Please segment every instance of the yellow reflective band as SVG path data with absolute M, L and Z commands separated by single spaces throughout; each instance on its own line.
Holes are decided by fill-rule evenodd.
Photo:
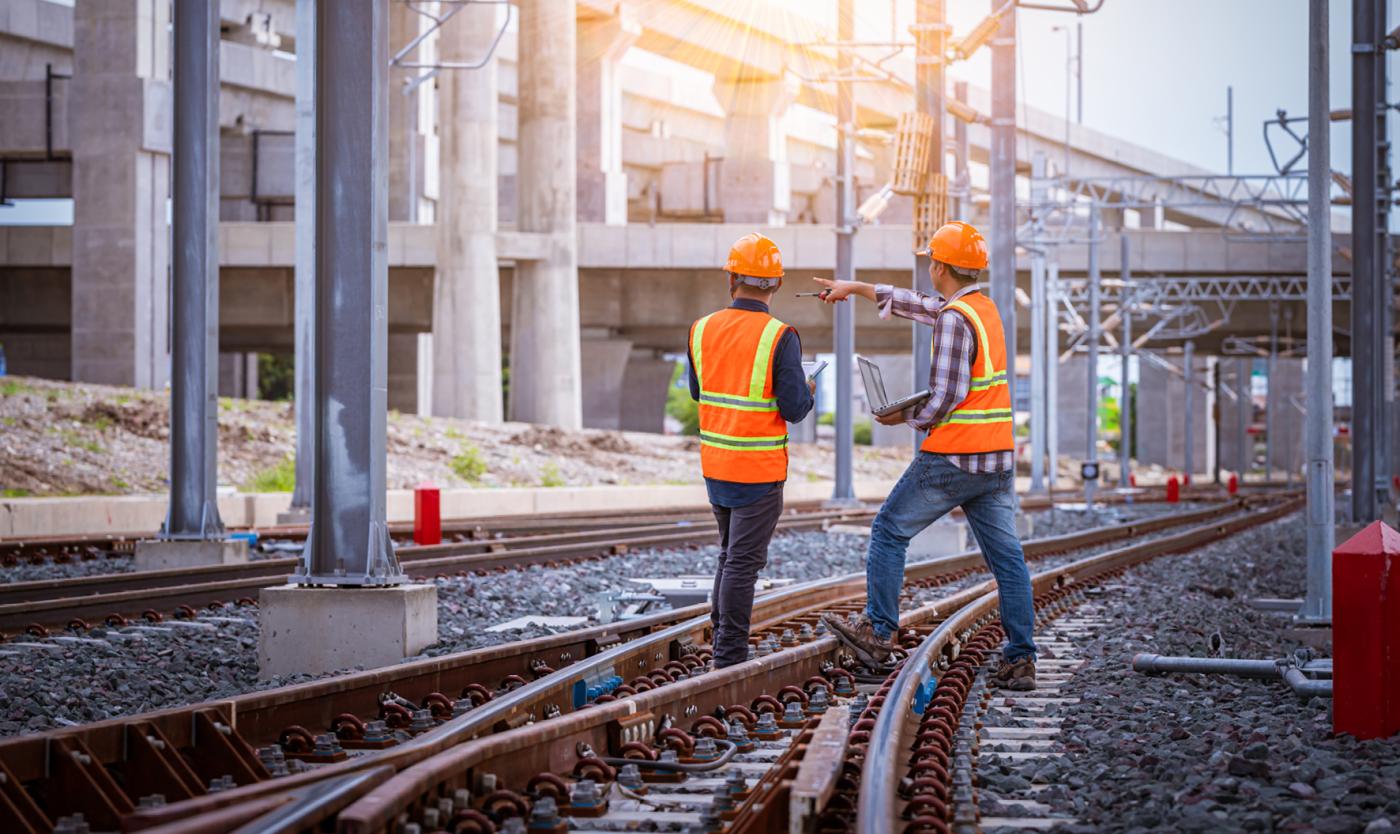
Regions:
M 989 377 L 972 377 L 970 384 L 969 391 L 984 391 L 996 387 L 1007 386 L 1007 377 L 1004 371 Z
M 1004 410 L 974 410 L 956 411 L 934 427 L 950 424 L 988 424 L 1013 423 L 1012 411 Z
M 751 399 L 747 397 L 716 394 L 709 392 L 701 391 L 699 402 L 703 404 L 719 408 L 724 408 L 741 411 L 762 412 L 770 412 L 778 410 L 777 400 L 773 398 L 765 398 Z
M 713 313 L 703 317 L 697 321 L 693 329 L 691 350 L 694 369 L 699 386 L 703 389 L 703 382 L 701 356 L 703 331 L 706 323 L 714 314 Z
M 785 448 L 788 441 L 787 435 L 751 437 L 726 435 L 712 432 L 700 431 L 700 438 L 701 444 L 735 451 L 771 451 Z
M 753 400 L 761 397 L 768 371 L 772 364 L 772 355 L 775 341 L 779 332 L 783 328 L 783 323 L 775 318 L 771 318 L 764 327 L 757 347 L 751 374 L 749 393 L 749 399 Z
M 994 375 L 991 358 L 990 344 L 987 334 L 978 314 L 971 306 L 960 300 L 949 302 L 945 307 L 952 307 L 964 313 L 975 327 L 979 342 L 979 352 L 983 360 L 983 377 L 988 378 Z

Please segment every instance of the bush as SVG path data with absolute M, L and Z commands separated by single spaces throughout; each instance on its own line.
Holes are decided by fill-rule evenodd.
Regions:
M 247 482 L 242 487 L 244 492 L 269 492 L 280 493 L 293 491 L 295 484 L 295 462 L 293 456 L 287 455 L 276 465 L 258 472 Z
M 550 460 L 543 465 L 540 481 L 540 485 L 544 487 L 559 487 L 564 486 L 566 482 L 561 473 L 557 464 Z
M 471 485 L 478 484 L 487 471 L 487 466 L 478 447 L 468 444 L 456 455 L 450 460 L 450 466 L 454 474 Z
M 681 435 L 697 436 L 699 432 L 698 404 L 691 398 L 685 361 L 677 361 L 667 394 L 666 413 L 681 424 Z
M 818 420 L 818 425 L 829 426 L 833 426 L 835 416 L 834 412 L 827 412 L 819 415 Z
M 853 422 L 853 441 L 855 445 L 872 445 L 872 423 L 870 419 L 866 418 Z

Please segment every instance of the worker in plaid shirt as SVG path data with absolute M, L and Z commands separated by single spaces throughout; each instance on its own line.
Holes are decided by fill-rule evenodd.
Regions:
M 954 508 L 961 507 L 998 586 L 1001 620 L 1008 639 L 1001 666 L 992 678 L 996 685 L 1015 690 L 1035 689 L 1034 609 L 1029 574 L 1015 525 L 1013 428 L 1008 359 L 997 305 L 979 291 L 977 280 L 987 264 L 986 242 L 972 225 L 955 221 L 940 228 L 925 251 L 931 258 L 930 273 L 937 296 L 888 285 L 815 279 L 825 287 L 821 298 L 834 304 L 856 295 L 875 303 L 882 318 L 894 315 L 934 327 L 928 399 L 919 407 L 874 418 L 886 426 L 905 423 L 928 434 L 918 454 L 885 501 L 873 524 L 867 559 L 867 607 L 853 622 L 828 614 L 823 620 L 867 665 L 880 666 L 890 655 L 899 618 L 898 601 L 903 582 L 906 552 L 910 539 Z

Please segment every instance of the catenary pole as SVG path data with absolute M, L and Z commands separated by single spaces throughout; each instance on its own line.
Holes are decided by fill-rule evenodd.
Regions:
M 1298 617 L 1305 621 L 1329 621 L 1331 617 L 1331 558 L 1335 540 L 1332 370 L 1332 286 L 1330 209 L 1329 32 L 1328 0 L 1310 0 L 1308 54 L 1309 92 L 1308 193 L 1309 214 L 1307 252 L 1308 273 L 1306 399 L 1309 406 L 1305 414 L 1307 579 L 1305 598 Z

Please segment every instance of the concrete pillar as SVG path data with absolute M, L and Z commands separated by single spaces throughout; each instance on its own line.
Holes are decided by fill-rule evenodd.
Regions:
M 389 72 L 389 218 L 391 222 L 417 221 L 417 198 L 423 160 L 416 92 L 404 95 L 405 81 L 427 70 L 392 67 Z M 389 6 L 389 27 L 390 53 L 395 54 L 420 33 L 426 19 L 407 3 L 391 2 Z M 423 43 L 410 56 L 412 60 L 420 61 L 431 57 L 431 44 Z M 451 35 L 464 29 L 461 16 L 443 28 Z M 442 72 L 439 77 L 442 84 L 455 72 Z
M 72 379 L 79 381 L 156 388 L 168 380 L 167 313 L 170 286 L 167 202 L 170 192 L 169 156 L 171 147 L 172 91 L 170 81 L 170 4 L 161 0 L 107 0 L 78 3 L 74 8 L 74 77 L 70 83 L 69 132 L 73 147 L 74 224 L 72 231 Z
M 1076 354 L 1057 364 L 1056 383 L 1058 393 L 1055 417 L 1058 429 L 1058 455 L 1073 461 L 1082 461 L 1088 459 L 1088 448 L 1086 431 L 1087 417 L 1087 356 Z
M 1269 465 L 1275 472 L 1275 477 L 1286 477 L 1277 473 L 1279 469 L 1292 474 L 1288 477 L 1298 477 L 1302 465 L 1304 413 L 1302 406 L 1304 399 L 1304 364 L 1302 359 L 1278 358 L 1274 364 L 1274 372 L 1269 382 L 1271 393 L 1269 406 L 1273 411 L 1271 422 L 1274 436 L 1271 446 L 1272 458 Z
M 912 354 L 875 355 L 869 358 L 879 367 L 886 386 L 886 395 L 896 398 L 909 393 L 908 388 L 914 372 L 914 360 Z M 912 448 L 914 440 L 914 430 L 905 425 L 895 426 L 885 426 L 873 420 L 867 407 L 860 419 L 871 419 L 872 431 L 872 445 L 879 447 L 891 447 Z M 863 393 L 863 387 L 858 386 L 858 390 Z
M 622 427 L 622 389 L 633 342 L 625 339 L 588 339 L 581 342 L 580 350 L 583 373 L 582 402 L 583 427 L 616 430 Z
M 1151 361 L 1144 360 L 1140 363 L 1135 426 L 1139 464 L 1160 466 L 1172 470 L 1179 470 L 1184 459 L 1185 425 L 1185 384 L 1182 374 L 1171 372 Z M 1207 432 L 1210 411 L 1205 390 L 1198 387 L 1192 398 L 1193 444 L 1193 471 L 1198 474 L 1209 471 L 1210 457 L 1208 453 L 1210 442 Z M 1208 361 L 1198 357 L 1195 361 L 1195 379 L 1207 379 Z M 1168 360 L 1179 369 L 1184 367 L 1182 358 Z
M 719 104 L 726 114 L 724 159 L 720 167 L 719 200 L 725 222 L 773 226 L 785 225 L 791 205 L 790 173 L 787 152 L 787 137 L 783 119 L 788 107 L 796 98 L 795 84 L 782 79 L 716 78 L 713 89 Z
M 1233 396 L 1220 392 L 1217 397 L 1218 409 L 1217 430 L 1220 438 L 1219 445 L 1222 468 L 1238 473 L 1247 472 L 1252 462 L 1253 437 L 1241 429 L 1242 424 L 1246 428 L 1252 421 L 1253 404 L 1250 394 L 1250 362 L 1249 358 L 1225 359 L 1219 363 L 1220 382 L 1232 392 Z
M 257 399 L 259 389 L 259 377 L 258 354 L 252 353 L 234 352 L 236 353 L 219 353 L 218 358 L 218 396 L 246 399 Z
M 579 221 L 626 225 L 628 210 L 628 186 L 622 158 L 622 93 L 618 64 L 641 33 L 641 26 L 624 13 L 602 17 L 579 18 L 577 25 L 577 53 L 578 183 L 577 200 Z
M 420 404 L 418 378 L 419 359 L 418 355 L 419 341 L 417 332 L 390 332 L 388 339 L 387 392 L 387 405 L 389 409 L 407 414 L 426 414 L 426 404 Z
M 674 363 L 654 355 L 638 355 L 634 354 L 628 361 L 623 380 L 620 400 L 621 406 L 621 429 L 627 431 L 638 431 L 661 433 L 664 429 L 665 407 Z
M 498 64 L 494 58 L 480 69 L 447 71 L 439 74 L 439 155 L 440 197 L 437 208 L 437 264 L 433 303 L 432 414 L 499 423 L 503 418 L 500 293 L 495 237 L 498 224 L 497 182 L 498 160 Z M 479 60 L 489 48 L 497 30 L 497 6 L 487 4 L 467 7 L 442 29 L 440 47 L 444 61 L 463 62 Z
M 544 259 L 519 262 L 513 284 L 511 342 L 511 419 L 577 429 L 582 425 L 576 218 L 576 126 L 575 78 L 576 28 L 560 23 L 574 20 L 573 0 L 524 0 L 520 3 L 518 107 L 519 169 L 517 177 L 519 229 L 547 236 L 549 241 Z

